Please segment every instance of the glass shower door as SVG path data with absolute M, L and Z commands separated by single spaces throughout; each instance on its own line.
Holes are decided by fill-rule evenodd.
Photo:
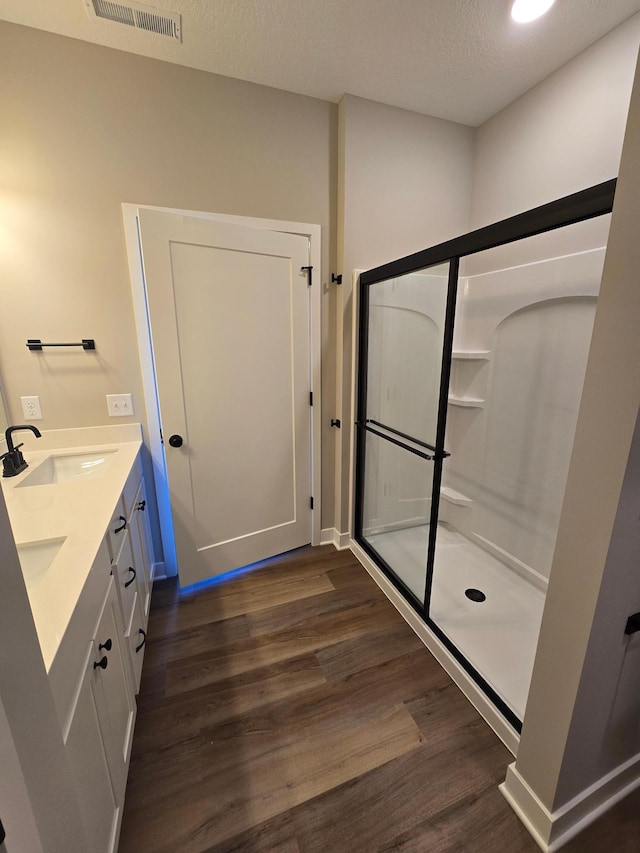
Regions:
M 423 610 L 429 565 L 434 549 L 441 475 L 446 407 L 441 406 L 449 381 L 452 325 L 458 265 L 447 263 L 366 285 L 361 288 L 361 327 L 360 354 L 364 361 L 359 389 L 358 412 L 358 464 L 356 535 L 363 546 L 383 567 L 389 577 L 419 610 Z

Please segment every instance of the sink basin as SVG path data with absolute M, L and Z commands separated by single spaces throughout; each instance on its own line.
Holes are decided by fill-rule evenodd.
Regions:
M 26 585 L 32 585 L 40 580 L 46 573 L 65 540 L 65 538 L 43 540 L 17 545 L 18 554 Z
M 58 454 L 49 456 L 32 471 L 16 488 L 57 483 L 73 480 L 82 480 L 100 478 L 104 473 L 117 450 L 94 453 Z

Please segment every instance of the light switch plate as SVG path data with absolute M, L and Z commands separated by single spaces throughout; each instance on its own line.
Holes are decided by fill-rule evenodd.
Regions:
M 110 394 L 106 395 L 109 417 L 128 417 L 134 414 L 132 398 L 132 394 Z
M 38 396 L 21 396 L 21 402 L 24 419 L 28 421 L 40 420 L 43 418 L 39 398 Z

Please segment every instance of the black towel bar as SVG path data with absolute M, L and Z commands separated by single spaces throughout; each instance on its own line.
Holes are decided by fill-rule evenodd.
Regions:
M 95 339 L 83 339 L 79 342 L 44 343 L 39 339 L 28 339 L 26 345 L 30 351 L 41 351 L 45 347 L 81 347 L 85 350 L 95 350 Z

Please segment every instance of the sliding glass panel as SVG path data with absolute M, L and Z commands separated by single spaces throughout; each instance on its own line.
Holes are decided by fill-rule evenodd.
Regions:
M 361 367 L 361 381 L 366 376 L 366 395 L 361 389 L 359 403 L 359 475 L 358 484 L 359 526 L 358 537 L 418 608 L 422 611 L 426 584 L 431 522 L 438 508 L 431 505 L 434 480 L 438 478 L 441 462 L 436 448 L 449 282 L 449 262 L 424 270 L 371 284 L 364 289 L 362 308 L 365 362 Z
M 362 506 L 362 538 L 382 559 L 395 578 L 408 590 L 419 605 L 423 602 L 425 586 L 434 463 L 374 433 L 363 430 L 366 473 Z
M 449 267 L 449 263 L 418 272 L 369 285 L 367 391 L 366 418 L 429 444 L 435 445 Z
M 520 720 L 524 712 L 565 489 L 601 277 L 610 216 L 604 216 L 463 258 L 459 281 L 447 426 L 446 446 L 451 455 L 444 463 L 439 518 L 428 617 Z

